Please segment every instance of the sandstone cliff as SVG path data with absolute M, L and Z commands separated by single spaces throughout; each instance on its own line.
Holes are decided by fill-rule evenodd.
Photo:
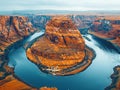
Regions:
M 28 23 L 28 19 L 26 17 L 18 16 L 0 16 L 0 54 L 4 53 L 4 51 L 6 48 L 7 47 L 13 43 L 29 35 L 33 32 L 34 32 L 33 27 L 32 29 L 32 25 L 29 21 Z
M 27 51 L 27 55 L 30 60 L 37 64 L 41 65 L 40 68 L 41 69 L 53 74 L 58 74 L 59 71 L 59 75 L 65 75 L 64 70 L 65 72 L 65 69 L 71 68 L 78 64 L 78 63 L 83 62 L 86 64 L 84 61 L 85 57 L 85 44 L 83 39 L 79 31 L 75 25 L 72 21 L 71 19 L 66 16 L 56 16 L 58 17 L 54 17 L 49 21 L 48 22 L 46 26 L 46 30 L 45 35 L 41 38 L 38 39 Z M 82 69 L 72 73 L 69 74 L 79 73 L 78 72 L 83 70 L 83 69 Z M 90 61 L 89 64 L 84 67 L 84 69 L 90 64 Z
M 116 66 L 114 69 L 114 73 L 111 75 L 112 81 L 111 85 L 106 88 L 105 90 L 120 90 L 120 66 Z
M 105 17 L 100 17 L 98 18 L 94 21 L 92 27 L 91 25 L 91 30 L 89 32 L 94 35 L 101 38 L 106 40 L 110 42 L 117 48 L 118 52 L 120 52 L 120 41 L 119 43 L 120 39 L 120 28 L 119 30 L 120 26 L 120 18 L 117 16 L 103 16 Z
M 7 64 L 7 62 L 6 58 L 7 60 L 6 53 L 7 55 L 6 49 L 11 45 L 20 40 L 33 33 L 34 32 L 36 31 L 32 28 L 32 24 L 28 21 L 28 18 L 21 16 L 0 16 L 0 69 L 1 67 L 0 74 L 1 74 L 0 79 L 4 77 L 5 77 L 5 76 L 8 70 L 8 74 L 9 72 L 13 72 L 13 69 L 11 69 L 7 66 L 6 62 Z
M 0 90 L 59 90 L 55 87 L 47 87 L 45 86 L 38 89 L 39 88 L 34 88 L 16 79 L 11 75 L 8 76 L 3 80 L 0 81 Z

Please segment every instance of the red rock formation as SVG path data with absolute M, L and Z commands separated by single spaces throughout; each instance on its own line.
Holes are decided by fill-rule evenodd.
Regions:
M 111 85 L 106 88 L 105 90 L 120 90 L 120 66 L 116 66 L 115 68 L 114 66 L 114 72 L 111 76 L 112 81 Z
M 105 39 L 109 39 L 110 42 L 114 44 L 112 45 L 116 45 L 115 46 L 118 50 L 120 53 L 120 42 L 119 44 L 120 37 L 119 39 L 120 35 L 120 28 L 119 30 L 120 26 L 120 17 L 116 16 L 103 16 L 105 17 L 101 17 L 97 18 L 95 22 L 94 21 L 90 31 L 89 32 L 94 35 L 101 38 Z
M 45 36 L 42 36 L 44 37 L 38 39 L 27 51 L 27 55 L 30 60 L 34 62 L 43 66 L 47 67 L 48 69 L 45 70 L 51 71 L 55 73 L 59 71 L 63 70 L 67 68 L 74 67 L 72 66 L 79 64 L 77 63 L 83 62 L 83 61 L 85 57 L 85 44 L 83 39 L 79 31 L 76 27 L 72 21 L 72 20 L 67 17 L 63 16 L 57 16 L 59 17 L 54 17 L 47 23 L 46 28 Z M 82 68 L 80 71 L 83 70 Z M 88 66 L 87 64 L 86 68 Z M 45 69 L 44 67 L 43 69 Z M 77 72 L 79 72 L 78 70 Z
M 0 16 L 0 65 L 1 63 L 0 67 L 1 65 L 0 69 L 1 68 L 7 69 L 5 70 L 8 71 L 12 72 L 12 69 L 7 67 L 8 66 L 4 66 L 4 68 L 2 63 L 4 63 L 5 57 L 5 50 L 12 44 L 20 40 L 29 35 L 35 31 L 32 27 L 32 25 L 28 20 L 28 18 L 21 16 Z M 4 72 L 6 71 L 1 69 L 0 72 L 2 73 L 6 73 Z M 1 75 L 0 79 L 2 77 Z M 4 77 L 4 74 L 3 75 Z
M 42 90 L 58 90 L 58 89 L 54 87 L 50 88 L 46 87 L 43 87 L 39 89 Z
M 4 53 L 4 49 L 6 49 L 6 47 L 7 47 L 11 44 L 23 38 L 24 37 L 29 35 L 33 32 L 35 31 L 33 29 L 31 24 L 30 26 L 30 23 L 29 23 L 27 18 L 22 16 L 0 16 L 0 51 L 1 51 L 0 53 Z
M 30 86 L 29 86 L 26 84 L 16 79 L 11 75 L 9 76 L 7 76 L 4 80 L 0 80 L 0 90 L 59 90 L 57 88 L 53 87 L 41 87 L 40 89 L 34 88 Z

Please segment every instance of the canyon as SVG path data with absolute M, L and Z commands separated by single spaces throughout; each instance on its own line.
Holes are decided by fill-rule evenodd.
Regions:
M 0 75 L 0 79 L 4 81 L 2 82 L 7 81 L 3 79 L 12 74 L 14 74 L 14 67 L 10 67 L 7 65 L 8 61 L 7 54 L 8 56 L 9 51 L 13 46 L 13 44 L 15 48 L 16 48 L 22 45 L 21 41 L 34 33 L 34 32 L 39 31 L 45 29 L 46 24 L 48 20 L 51 20 L 49 19 L 53 16 L 48 16 L 42 15 L 44 16 L 38 15 L 34 16 L 28 15 L 27 17 L 23 16 L 0 16 L 0 38 L 1 36 L 0 41 L 0 68 L 1 66 Z M 14 82 L 17 83 L 18 81 L 18 85 L 22 85 L 21 84 L 21 83 L 19 84 L 19 81 L 15 79 L 11 78 L 13 79 L 10 79 L 11 84 L 10 85 L 14 84 Z M 24 86 L 27 87 L 25 86 L 27 85 L 23 84 L 22 84 L 24 88 Z M 3 86 L 2 84 L 1 88 Z M 8 84 L 3 84 L 6 85 Z M 18 88 L 20 87 L 15 87 Z M 19 42 L 19 46 L 18 44 Z
M 110 16 L 88 15 L 57 15 L 59 16 L 53 15 L 29 15 L 25 16 L 0 16 L 0 69 L 0 89 L 9 89 L 6 87 L 10 87 L 11 89 L 22 90 L 20 89 L 36 90 L 36 88 L 30 86 L 20 80 L 16 77 L 14 75 L 14 67 L 12 67 L 8 66 L 8 62 L 9 60 L 7 56 L 10 51 L 11 48 L 18 48 L 23 45 L 22 41 L 35 33 L 35 32 L 44 31 L 45 33 L 43 36 L 36 39 L 33 44 L 29 44 L 31 45 L 26 48 L 25 46 L 27 56 L 29 60 L 37 65 L 42 72 L 47 73 L 54 75 L 63 75 L 61 76 L 75 74 L 83 71 L 88 68 L 92 61 L 95 57 L 95 51 L 86 45 L 84 40 L 82 36 L 88 34 L 90 34 L 97 37 L 101 39 L 103 39 L 109 42 L 115 47 L 117 52 L 120 53 L 120 29 L 119 31 L 120 23 L 119 19 L 120 20 L 119 16 Z M 114 68 L 114 72 L 116 72 L 110 77 L 113 79 L 113 83 L 108 88 L 106 85 L 106 90 L 119 90 L 120 88 L 119 81 L 120 83 L 119 76 L 120 78 L 119 71 L 119 66 L 118 66 Z M 39 90 L 57 90 L 57 88 L 50 88 L 42 86 L 44 87 Z M 18 84 L 15 87 L 14 84 Z
M 89 33 L 94 35 L 105 40 L 110 42 L 110 43 L 114 45 L 117 50 L 117 52 L 119 52 L 120 54 L 120 41 L 119 43 L 120 39 L 120 28 L 119 30 L 120 26 L 120 17 L 118 16 L 103 16 L 96 18 L 96 19 L 93 23 L 91 27 L 90 26 L 91 30 L 90 29 Z

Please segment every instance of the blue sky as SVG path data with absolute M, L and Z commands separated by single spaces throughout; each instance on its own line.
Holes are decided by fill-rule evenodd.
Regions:
M 80 11 L 85 10 L 120 10 L 120 0 L 0 0 L 0 11 L 11 10 L 39 10 L 46 9 L 61 10 L 82 10 Z

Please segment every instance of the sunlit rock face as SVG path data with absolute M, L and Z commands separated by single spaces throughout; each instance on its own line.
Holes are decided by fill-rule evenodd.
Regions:
M 4 74 L 5 74 L 5 70 L 3 69 L 4 67 L 3 68 L 3 63 L 5 63 L 6 55 L 7 54 L 6 50 L 6 48 L 8 52 L 10 50 L 7 48 L 16 42 L 22 39 L 31 34 L 35 31 L 32 27 L 32 25 L 28 20 L 28 18 L 21 16 L 0 16 L 0 66 L 2 69 L 0 71 L 2 73 L 4 73 L 0 78 L 5 77 Z M 10 68 L 6 68 L 4 69 L 8 69 Z M 10 70 L 6 70 L 6 72 L 8 71 Z
M 0 81 L 0 90 L 59 90 L 55 87 L 46 87 L 46 86 L 39 88 L 35 88 L 30 86 L 19 80 L 15 78 L 11 75 L 7 76 L 5 79 L 1 80 Z
M 120 90 L 120 65 L 119 65 L 115 67 L 114 68 L 114 72 L 111 76 L 112 81 L 111 85 L 106 88 L 105 90 Z
M 52 20 L 49 21 L 46 26 L 46 30 L 45 37 L 52 43 L 56 45 L 58 45 L 58 47 L 72 48 L 80 51 L 83 51 L 85 47 L 84 42 L 84 41 L 81 36 L 79 31 L 76 27 L 74 23 L 73 24 L 72 20 L 67 17 L 53 17 Z
M 0 16 L 0 49 L 1 53 L 3 53 L 5 48 L 9 46 L 11 44 L 25 37 L 26 36 L 30 35 L 33 31 L 34 33 L 33 27 L 32 29 L 32 25 L 29 21 L 28 23 L 28 19 L 26 17 L 20 16 Z
M 94 21 L 92 26 L 91 27 L 90 33 L 96 36 L 107 40 L 113 44 L 116 48 L 118 51 L 119 53 L 120 51 L 120 41 L 119 43 L 120 39 L 120 28 L 119 30 L 120 26 L 120 18 L 117 16 L 105 16 L 103 17 L 99 17 Z
M 78 64 L 79 63 L 84 61 L 85 55 L 85 44 L 83 39 L 79 31 L 76 27 L 74 23 L 73 23 L 71 19 L 66 16 L 55 16 L 57 17 L 53 17 L 50 21 L 47 22 L 45 35 L 37 40 L 27 51 L 27 55 L 30 60 L 35 63 L 39 64 L 41 66 L 40 69 L 50 72 L 57 74 L 61 72 L 65 69 L 70 68 Z M 84 69 L 82 69 L 78 71 L 76 71 L 73 73 L 72 74 L 76 73 L 82 70 Z M 86 66 L 88 66 L 87 64 Z

